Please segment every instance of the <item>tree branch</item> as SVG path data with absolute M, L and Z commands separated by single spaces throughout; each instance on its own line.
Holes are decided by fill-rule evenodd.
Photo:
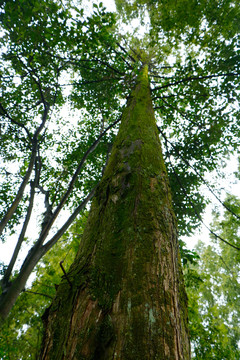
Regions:
M 24 129 L 27 134 L 28 137 L 31 142 L 32 140 L 31 135 L 29 131 L 25 125 L 16 120 L 11 117 L 7 111 L 3 106 L 1 102 L 0 105 L 0 114 L 7 117 L 12 123 Z
M 157 87 L 151 90 L 154 91 L 155 91 L 170 87 L 170 86 L 174 86 L 182 83 L 191 81 L 202 80 L 206 79 L 222 77 L 231 76 L 231 77 L 238 76 L 240 75 L 240 73 L 225 73 L 221 74 L 218 74 L 202 76 L 198 76 L 188 77 L 178 81 L 170 83 Z
M 203 222 L 202 218 L 196 209 L 196 208 L 189 195 L 186 191 L 177 174 L 170 160 L 170 164 L 176 179 L 182 189 L 184 193 L 184 194 L 189 201 L 197 217 L 207 230 L 218 239 L 230 246 L 234 248 L 239 251 L 240 251 L 240 248 L 230 243 L 226 240 L 221 237 L 214 232 Z
M 208 183 L 196 169 L 180 154 L 173 143 L 167 139 L 167 138 L 158 126 L 158 129 L 161 134 L 165 140 L 165 142 L 167 142 L 173 147 L 177 154 L 177 156 L 183 160 L 187 166 L 189 166 L 198 176 L 201 180 L 207 187 L 208 189 L 211 193 L 222 206 L 234 216 L 238 219 L 240 220 L 240 216 L 235 213 L 217 196 L 211 188 Z
M 47 54 L 51 56 L 66 62 L 67 63 L 72 65 L 84 67 L 84 66 L 81 65 L 81 63 L 94 63 L 92 62 L 98 63 L 101 65 L 103 65 L 122 76 L 124 76 L 124 73 L 116 69 L 107 62 L 101 60 L 96 58 L 86 59 L 81 59 L 77 60 L 72 58 L 71 57 L 67 59 L 62 57 L 58 55 L 55 55 L 50 52 L 47 52 Z M 91 70 L 96 70 L 91 67 L 86 67 L 86 69 Z
M 81 85 L 86 85 L 96 83 L 100 83 L 105 82 L 111 80 L 123 80 L 123 78 L 119 78 L 113 77 L 115 78 L 109 77 L 107 78 L 99 79 L 99 80 L 83 81 L 80 82 Z M 62 86 L 72 86 L 76 84 L 80 84 L 76 81 L 71 84 L 59 85 Z
M 104 135 L 106 134 L 108 130 L 114 127 L 121 119 L 121 117 L 120 117 L 106 128 L 98 137 L 95 141 L 88 149 L 83 156 L 68 186 L 67 190 L 60 201 L 59 205 L 57 207 L 53 213 L 51 218 L 49 222 L 43 230 L 39 239 L 38 242 L 39 245 L 43 244 L 43 243 L 47 236 L 50 229 L 67 200 L 71 193 L 73 189 L 75 183 L 83 167 L 85 162 L 88 157 L 95 149 Z
M 81 211 L 92 198 L 94 196 L 96 187 L 95 187 L 81 203 L 74 211 L 73 213 L 68 219 L 65 223 L 58 231 L 46 244 L 42 246 L 43 255 L 59 240 L 64 233 L 69 227 L 70 226 Z
M 66 279 L 67 279 L 68 285 L 69 283 L 70 288 L 72 288 L 72 284 L 63 266 L 63 262 L 65 261 L 61 260 L 63 261 L 59 261 L 61 262 L 59 263 L 62 270 Z
M 30 196 L 28 208 L 24 223 L 23 224 L 22 229 L 13 253 L 12 257 L 4 275 L 3 280 L 2 278 L 1 283 L 2 289 L 3 289 L 9 285 L 9 280 L 11 276 L 13 268 L 17 259 L 17 257 L 21 248 L 29 222 L 32 212 L 35 194 L 35 188 L 38 180 L 39 174 L 39 170 L 37 162 L 36 161 L 35 168 L 35 176 L 34 181 L 30 183 L 31 188 L 30 192 Z
M 37 141 L 35 138 L 33 141 L 32 151 L 30 160 L 27 171 L 19 188 L 16 196 L 12 204 L 8 209 L 5 215 L 1 221 L 0 224 L 0 234 L 2 233 L 5 227 L 8 222 L 12 217 L 16 210 L 23 196 L 24 191 L 27 184 L 31 175 L 36 158 L 37 146 Z
M 52 300 L 54 298 L 52 296 L 39 292 L 37 292 L 29 290 L 23 290 L 23 292 L 30 293 L 43 296 L 48 298 Z
M 128 52 L 119 42 L 116 42 L 116 43 L 119 47 L 129 58 L 133 63 L 136 63 L 136 61 Z M 132 70 L 132 67 L 131 68 Z
M 8 222 L 12 217 L 16 210 L 22 198 L 27 184 L 28 184 L 33 168 L 34 164 L 36 160 L 37 151 L 38 143 L 38 139 L 37 139 L 40 133 L 44 127 L 47 120 L 49 110 L 49 106 L 47 105 L 45 106 L 42 117 L 42 121 L 41 123 L 35 131 L 34 136 L 33 134 L 32 145 L 31 156 L 27 171 L 20 186 L 16 196 L 14 200 L 3 218 L 0 223 L 0 233 L 1 235 L 5 227 Z

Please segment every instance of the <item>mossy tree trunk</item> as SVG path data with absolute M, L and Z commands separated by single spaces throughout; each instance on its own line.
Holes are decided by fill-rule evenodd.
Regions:
M 171 202 L 171 196 L 152 105 L 146 64 L 139 76 L 136 87 L 132 93 L 122 117 L 122 122 L 106 169 L 93 201 L 86 229 L 76 258 L 68 274 L 72 287 L 65 277 L 59 287 L 56 297 L 48 312 L 41 358 L 45 360 L 80 359 L 108 360 L 113 359 L 139 360 L 152 359 L 190 359 L 187 325 L 187 301 L 182 278 L 177 238 L 176 224 Z

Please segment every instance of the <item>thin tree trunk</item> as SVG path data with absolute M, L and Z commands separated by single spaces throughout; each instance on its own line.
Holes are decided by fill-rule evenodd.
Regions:
M 33 246 L 31 256 L 27 257 L 17 277 L 10 283 L 8 288 L 5 288 L 0 297 L 0 326 L 2 325 L 8 316 L 18 297 L 24 288 L 28 279 L 34 268 L 43 255 L 43 248 L 37 249 L 36 250 Z
M 102 180 L 96 191 L 85 232 L 76 258 L 67 275 L 60 284 L 55 299 L 45 315 L 45 334 L 40 359 L 108 360 L 183 359 L 190 359 L 187 325 L 187 300 L 184 288 L 179 257 L 176 223 L 172 208 L 170 191 L 152 106 L 148 79 L 147 66 L 143 67 L 136 86 L 129 99 L 128 105 L 123 114 L 121 126 Z
M 27 171 L 19 188 L 14 200 L 4 216 L 0 222 L 0 235 L 1 235 L 5 227 L 8 222 L 12 217 L 16 210 L 18 206 L 20 201 L 21 201 L 26 187 L 29 181 L 34 165 L 36 159 L 37 145 L 37 141 L 33 143 L 31 156 Z
M 5 290 L 10 284 L 9 280 L 11 276 L 12 272 L 22 245 L 31 216 L 34 202 L 35 192 L 35 186 L 37 181 L 38 173 L 38 169 L 36 169 L 35 173 L 35 177 L 34 181 L 30 183 L 30 189 L 31 187 L 30 194 L 29 203 L 26 216 L 23 224 L 22 229 L 13 253 L 12 257 L 4 275 L 1 281 L 1 286 L 4 293 Z M 1 302 L 1 296 L 0 298 L 0 304 Z M 0 313 L 1 315 L 1 310 Z
M 28 166 L 28 168 L 19 188 L 14 200 L 8 209 L 6 213 L 0 222 L 0 236 L 8 222 L 12 217 L 16 210 L 19 204 L 23 197 L 24 192 L 27 185 L 31 176 L 35 161 L 36 161 L 37 152 L 38 144 L 38 137 L 45 125 L 48 117 L 49 108 L 44 99 L 43 104 L 44 102 L 44 111 L 43 111 L 41 124 L 36 129 L 32 139 L 32 147 L 30 160 Z M 29 131 L 24 127 L 24 128 L 27 132 L 29 136 L 30 135 Z
M 79 205 L 75 210 L 72 215 L 68 218 L 64 224 L 57 232 L 47 243 L 42 246 L 38 244 L 40 238 L 30 250 L 26 257 L 20 270 L 17 276 L 12 282 L 6 283 L 2 293 L 0 296 L 0 326 L 5 321 L 9 314 L 17 299 L 20 294 L 24 289 L 25 285 L 34 268 L 39 261 L 56 243 L 61 237 L 88 202 L 94 196 L 95 189 L 93 189 L 83 201 Z

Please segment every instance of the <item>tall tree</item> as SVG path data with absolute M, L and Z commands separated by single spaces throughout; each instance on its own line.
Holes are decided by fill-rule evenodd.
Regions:
M 1 102 L 1 115 L 4 121 L 2 157 L 11 162 L 11 151 L 19 158 L 20 170 L 9 179 L 9 172 L 2 171 L 5 180 L 2 195 L 2 208 L 7 215 L 3 216 L 2 226 L 9 226 L 10 231 L 14 231 L 13 225 L 21 221 L 20 217 L 25 209 L 25 219 L 11 263 L 4 273 L 1 298 L 1 318 L 6 317 L 20 291 L 24 288 L 27 278 L 40 258 L 54 245 L 94 193 L 93 189 L 101 177 L 102 168 L 107 157 L 106 151 L 114 136 L 107 135 L 107 131 L 119 122 L 121 100 L 130 94 L 143 63 L 148 63 L 152 94 L 158 125 L 164 143 L 164 155 L 170 177 L 174 205 L 181 232 L 187 234 L 199 221 L 199 213 L 204 209 L 204 202 L 198 190 L 205 172 L 216 168 L 219 155 L 236 147 L 239 134 L 239 125 L 235 119 L 239 116 L 236 105 L 239 68 L 237 43 L 239 8 L 238 4 L 223 1 L 219 11 L 214 12 L 215 8 L 201 6 L 194 36 L 190 36 L 194 29 L 190 16 L 182 22 L 182 7 L 170 2 L 172 20 L 168 22 L 163 12 L 164 4 L 159 8 L 152 7 L 150 15 L 158 12 L 161 21 L 153 26 L 146 39 L 141 39 L 119 35 L 117 31 L 115 16 L 106 12 L 101 3 L 94 6 L 93 15 L 85 17 L 82 9 L 56 1 L 40 3 L 26 0 L 17 2 L 18 6 L 12 11 L 11 2 L 5 2 L 1 18 L 4 31 L 4 61 L 2 65 L 3 96 Z M 44 195 L 46 210 L 42 219 L 39 233 L 17 276 L 13 279 L 13 266 L 25 237 L 34 198 L 39 191 Z M 53 131 L 50 125 L 49 110 L 55 108 L 55 119 L 59 114 L 63 103 L 67 101 L 62 90 L 65 85 L 73 87 L 68 98 L 75 109 L 86 109 L 85 113 L 75 130 L 64 131 L 64 121 L 54 121 Z M 59 213 L 66 206 L 70 207 L 73 215 L 54 233 L 50 232 Z M 94 160 L 92 153 L 98 144 L 98 157 Z M 217 13 L 216 31 L 208 32 L 215 27 L 213 19 Z M 62 82 L 65 73 L 71 74 L 71 78 Z M 190 7 L 194 13 L 195 3 L 190 1 Z M 21 155 L 12 145 L 14 139 Z M 223 25 L 218 21 L 223 17 Z M 19 192 L 14 191 L 19 184 Z M 16 182 L 14 175 L 19 175 Z M 236 26 L 230 27 L 232 21 Z
M 84 214 L 64 235 L 59 242 L 57 247 L 49 251 L 35 268 L 35 277 L 30 287 L 26 288 L 18 298 L 15 305 L 7 319 L 2 326 L 0 334 L 0 356 L 1 360 L 13 360 L 28 359 L 35 360 L 39 358 L 40 347 L 42 339 L 43 325 L 41 318 L 47 306 L 49 306 L 56 293 L 56 288 L 60 282 L 64 272 L 68 270 L 76 254 L 82 234 L 82 229 L 86 220 L 86 216 Z
M 176 228 L 160 145 L 157 139 L 155 121 L 152 115 L 151 94 L 148 79 L 148 67 L 152 67 L 151 56 L 138 47 L 134 40 L 134 53 L 137 59 L 142 65 L 134 89 L 130 95 L 126 109 L 123 113 L 119 132 L 114 144 L 108 164 L 93 201 L 89 219 L 78 254 L 69 272 L 60 285 L 55 299 L 45 316 L 46 328 L 41 358 L 46 359 L 62 358 L 67 359 L 150 359 L 154 358 L 173 359 L 186 359 L 190 358 L 187 331 L 186 300 L 179 264 L 178 248 L 176 240 Z M 166 84 L 166 88 L 187 82 L 232 76 L 238 76 L 238 72 L 200 76 L 200 68 L 197 64 L 198 75 L 188 77 Z M 158 94 L 165 86 L 162 84 L 154 89 L 157 99 L 163 97 Z M 207 93 L 203 90 L 205 101 L 210 95 L 210 86 Z M 167 144 L 169 139 L 162 133 Z M 198 90 L 202 84 L 197 84 Z
M 152 106 L 148 76 L 148 65 L 145 64 L 137 80 L 136 86 L 129 98 L 127 107 L 123 113 L 120 129 L 114 144 L 108 164 L 93 201 L 88 223 L 76 258 L 66 278 L 60 285 L 56 298 L 49 311 L 42 355 L 42 359 L 76 358 L 95 359 L 123 359 L 172 358 L 189 359 L 189 346 L 187 328 L 187 302 L 182 279 L 175 218 L 172 208 L 170 191 Z

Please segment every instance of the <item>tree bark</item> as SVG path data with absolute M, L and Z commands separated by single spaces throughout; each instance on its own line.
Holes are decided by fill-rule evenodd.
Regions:
M 148 76 L 148 68 L 146 64 L 138 78 L 136 86 L 129 99 L 107 167 L 94 197 L 88 221 L 77 256 L 68 273 L 59 286 L 56 297 L 45 315 L 45 332 L 40 359 L 108 360 L 113 359 L 141 360 L 150 359 L 190 359 L 187 323 L 187 299 L 183 283 L 177 238 L 176 222 L 172 207 L 170 190 L 153 111 Z

